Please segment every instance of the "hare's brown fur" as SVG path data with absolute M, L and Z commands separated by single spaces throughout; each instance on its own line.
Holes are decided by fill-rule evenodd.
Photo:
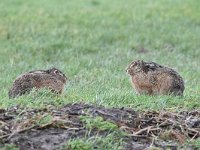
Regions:
M 170 68 L 163 66 L 160 65 L 154 62 L 145 62 L 141 60 L 136 60 L 138 61 L 134 61 L 127 67 L 126 72 L 131 76 L 132 80 L 132 84 L 138 94 L 160 95 L 166 95 L 170 94 L 177 95 L 183 95 L 184 87 L 184 82 L 181 76 L 174 70 Z
M 64 89 L 64 86 L 66 83 L 67 78 L 66 77 L 61 71 L 56 68 L 51 68 L 53 69 L 43 70 L 37 70 L 28 72 L 21 75 L 15 79 L 12 86 L 9 91 L 9 98 L 14 98 L 18 96 L 22 95 L 29 92 L 34 88 L 38 89 L 43 88 L 45 87 L 50 89 L 52 91 L 58 93 L 62 93 Z

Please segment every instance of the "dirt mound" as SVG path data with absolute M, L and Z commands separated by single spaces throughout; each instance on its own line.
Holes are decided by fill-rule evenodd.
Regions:
M 7 110 L 0 110 L 0 133 L 1 145 L 8 143 L 13 143 L 23 150 L 31 150 L 36 149 L 51 150 L 60 148 L 63 145 L 67 143 L 70 139 L 83 138 L 87 135 L 88 138 L 97 135 L 103 137 L 105 137 L 113 131 L 123 131 L 125 134 L 120 137 L 123 141 L 123 145 L 124 149 L 137 150 L 148 148 L 150 145 L 164 149 L 168 148 L 173 149 L 179 149 L 187 139 L 193 140 L 200 137 L 200 111 L 184 111 L 177 113 L 163 111 L 159 112 L 154 111 L 140 112 L 140 113 L 128 108 L 106 108 L 102 106 L 98 106 L 80 103 L 73 104 L 69 104 L 61 108 L 57 108 L 54 106 L 48 106 L 47 108 L 38 110 L 36 109 L 27 109 L 16 107 L 11 108 Z M 194 149 L 198 149 L 197 147 L 187 146 L 187 148 Z

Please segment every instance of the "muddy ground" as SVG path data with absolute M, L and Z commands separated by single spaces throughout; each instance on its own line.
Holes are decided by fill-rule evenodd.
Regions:
M 178 113 L 174 113 L 166 111 L 159 111 L 161 112 L 151 111 L 137 112 L 130 108 L 106 108 L 102 106 L 98 106 L 81 103 L 76 103 L 63 106 L 65 107 L 57 108 L 54 106 L 49 106 L 44 109 L 28 109 L 17 107 L 12 107 L 7 110 L 1 109 L 0 112 L 0 147 L 7 143 L 13 143 L 22 150 L 53 150 L 62 147 L 62 145 L 66 144 L 69 139 L 84 138 L 86 133 L 88 138 L 96 135 L 106 137 L 111 131 L 107 128 L 102 129 L 95 126 L 90 129 L 90 134 L 88 134 L 88 128 L 85 121 L 81 120 L 81 116 L 92 118 L 101 117 L 104 121 L 108 121 L 117 126 L 117 129 L 112 130 L 120 130 L 127 133 L 120 137 L 123 141 L 123 148 L 129 150 L 142 150 L 151 146 L 158 147 L 162 149 L 171 149 L 175 150 L 181 148 L 195 150 L 199 148 L 194 146 L 184 144 L 189 140 L 200 138 L 200 111 L 195 110 L 193 111 L 182 111 Z

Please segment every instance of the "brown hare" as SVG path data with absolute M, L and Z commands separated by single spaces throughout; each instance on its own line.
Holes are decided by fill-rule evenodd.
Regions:
M 132 80 L 132 84 L 138 94 L 158 95 L 171 95 L 181 96 L 183 95 L 184 87 L 184 82 L 181 76 L 174 70 L 170 68 L 163 66 L 160 65 L 154 62 L 147 62 L 140 60 L 136 60 L 129 64 L 126 70 L 127 73 L 131 76 Z
M 34 88 L 38 89 L 43 88 L 45 87 L 50 89 L 52 91 L 60 94 L 63 92 L 67 79 L 65 75 L 58 69 L 56 68 L 51 68 L 53 69 L 43 70 L 38 70 L 27 72 L 21 75 L 15 79 L 12 86 L 9 91 L 9 98 L 14 98 L 18 96 L 20 96 L 31 91 Z

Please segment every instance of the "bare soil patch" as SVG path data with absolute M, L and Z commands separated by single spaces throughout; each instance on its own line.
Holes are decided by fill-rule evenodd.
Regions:
M 52 150 L 60 148 L 64 144 L 66 144 L 69 139 L 86 137 L 85 136 L 88 132 L 85 122 L 81 121 L 80 116 L 87 116 L 92 118 L 101 117 L 106 121 L 111 122 L 119 127 L 117 130 L 123 130 L 127 135 L 122 136 L 124 149 L 131 150 L 142 150 L 151 146 L 158 147 L 162 149 L 170 148 L 175 150 L 182 147 L 186 141 L 196 139 L 200 137 L 200 111 L 195 110 L 193 111 L 182 111 L 178 113 L 163 111 L 158 112 L 156 111 L 151 111 L 137 112 L 130 108 L 104 108 L 106 107 L 80 103 L 76 103 L 74 104 L 68 104 L 61 108 L 57 108 L 54 106 L 49 106 L 44 109 L 28 109 L 17 107 L 13 107 L 6 110 L 0 110 L 0 140 L 1 146 L 7 143 L 13 143 L 23 150 L 31 150 L 35 149 Z M 108 135 L 110 131 L 108 130 L 100 130 L 97 128 L 93 128 L 88 136 L 98 135 L 104 137 Z M 192 150 L 199 148 L 189 145 L 185 147 Z

